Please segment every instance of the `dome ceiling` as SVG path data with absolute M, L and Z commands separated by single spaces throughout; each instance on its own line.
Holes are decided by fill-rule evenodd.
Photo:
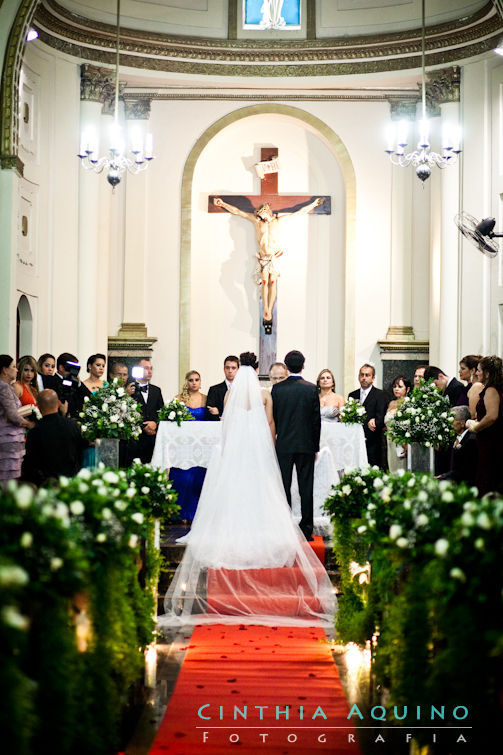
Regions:
M 419 68 L 421 48 L 421 0 L 317 0 L 316 4 L 304 5 L 302 38 L 289 36 L 287 32 L 250 32 L 245 36 L 241 29 L 241 0 L 121 0 L 121 65 L 161 73 L 241 77 L 293 78 L 366 74 Z M 87 62 L 114 65 L 116 1 L 112 0 L 42 0 L 33 20 L 42 42 Z M 503 29 L 503 23 L 493 2 L 469 2 L 465 0 L 426 0 L 427 52 L 426 66 L 445 66 L 480 54 L 492 49 Z

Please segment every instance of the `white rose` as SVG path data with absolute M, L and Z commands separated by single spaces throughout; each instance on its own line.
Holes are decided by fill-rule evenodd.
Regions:
M 24 532 L 21 536 L 20 541 L 21 547 L 25 548 L 29 548 L 32 545 L 33 541 L 33 536 L 31 532 Z
M 366 525 L 361 525 L 357 528 L 357 532 L 361 534 L 362 533 L 366 531 L 367 529 Z
M 369 510 L 370 511 L 375 509 L 376 507 L 376 505 L 372 502 L 367 505 L 367 510 Z
M 15 495 L 16 502 L 18 507 L 22 509 L 29 507 L 32 501 L 34 496 L 32 488 L 26 485 L 23 485 L 16 490 Z
M 116 501 L 115 500 L 114 506 L 117 510 L 122 511 L 123 511 L 127 508 L 128 504 L 124 501 L 120 500 Z
M 129 543 L 129 547 L 134 548 L 137 546 L 138 542 L 138 536 L 134 534 L 132 534 L 129 538 L 128 545 Z
M 424 445 L 426 446 L 424 447 L 430 447 L 431 445 L 431 444 L 429 441 L 425 441 Z
M 342 488 L 342 492 L 344 495 L 349 496 L 351 493 L 351 488 L 349 485 L 345 484 Z
M 82 479 L 88 480 L 91 476 L 91 472 L 90 469 L 86 468 L 82 468 L 78 473 L 78 477 Z
M 53 557 L 50 561 L 50 567 L 52 571 L 56 571 L 60 569 L 63 565 L 63 561 L 61 558 L 57 557 Z
M 416 519 L 416 524 L 418 527 L 422 527 L 428 524 L 429 520 L 427 516 L 423 513 L 420 513 Z
M 103 533 L 98 533 L 98 535 L 96 537 L 96 541 L 99 542 L 105 542 L 106 540 L 106 535 Z
M 112 484 L 116 484 L 119 480 L 119 476 L 114 472 L 112 471 L 108 471 L 103 474 L 103 480 L 108 483 Z
M 454 500 L 454 497 L 451 491 L 445 491 L 442 495 L 441 497 L 442 501 L 450 503 L 451 502 Z
M 60 519 L 64 519 L 68 518 L 69 514 L 69 510 L 67 505 L 61 502 L 58 502 L 55 509 L 54 513 L 56 517 Z
M 373 480 L 373 485 L 375 489 L 379 489 L 383 487 L 384 485 L 384 484 L 382 480 L 383 479 L 377 478 Z
M 78 485 L 78 489 L 79 493 L 84 493 L 88 492 L 89 488 L 89 486 L 85 483 L 79 483 Z
M 482 512 L 482 513 L 478 515 L 476 521 L 477 525 L 483 529 L 487 530 L 491 529 L 491 524 L 490 520 L 488 516 L 485 512 Z
M 396 540 L 396 544 L 399 548 L 403 549 L 407 547 L 408 547 L 408 541 L 405 537 L 401 537 Z
M 85 433 L 87 430 L 87 425 L 83 424 L 82 423 L 81 428 L 82 433 Z
M 475 521 L 473 517 L 469 512 L 465 511 L 461 517 L 461 523 L 465 526 L 469 527 L 473 525 Z
M 474 544 L 477 549 L 483 551 L 485 548 L 485 543 L 483 539 L 484 538 L 477 538 Z
M 455 567 L 450 570 L 450 575 L 452 578 L 460 580 L 462 582 L 466 582 L 466 576 L 463 571 L 459 568 Z
M 12 628 L 24 631 L 29 627 L 29 620 L 19 612 L 16 607 L 7 605 L 3 607 L 1 614 L 2 620 L 4 624 Z
M 96 491 L 100 496 L 104 497 L 108 497 L 109 493 L 109 492 L 105 486 L 100 484 L 97 488 L 97 491 Z
M 408 482 L 407 485 L 407 487 L 411 488 L 415 486 L 415 482 L 416 482 L 414 477 L 411 477 Z
M 168 415 L 168 420 L 174 420 L 176 415 L 177 414 L 173 411 L 171 411 Z
M 411 509 L 411 505 L 410 501 L 406 500 L 403 504 L 403 508 L 406 510 L 410 510 Z
M 108 403 L 104 402 L 101 407 L 102 412 L 107 412 L 109 407 L 108 408 Z
M 69 505 L 70 510 L 73 515 L 75 516 L 79 516 L 84 513 L 85 509 L 84 505 L 81 501 L 77 500 L 76 501 L 72 501 Z
M 104 507 L 102 511 L 102 515 L 103 519 L 108 520 L 112 517 L 112 512 L 109 508 L 105 507 Z
M 390 526 L 389 535 L 390 539 L 395 540 L 402 535 L 402 528 L 399 524 L 394 524 Z
M 120 386 L 117 389 L 116 394 L 117 392 L 117 396 L 121 397 L 124 396 L 125 392 L 125 391 L 124 387 Z
M 446 539 L 442 538 L 438 540 L 437 540 L 434 547 L 435 553 L 440 556 L 444 556 L 447 552 L 449 548 L 449 543 Z
M 133 520 L 139 524 L 143 524 L 144 520 L 144 515 L 140 512 L 135 512 L 131 517 Z
M 422 502 L 426 502 L 428 500 L 428 496 L 426 492 L 423 490 L 421 490 L 418 494 L 417 496 L 418 500 Z
M 136 496 L 137 492 L 135 487 L 129 487 L 125 494 L 127 498 L 132 498 Z
M 29 575 L 25 570 L 18 566 L 0 566 L 0 585 L 5 586 L 23 586 L 27 584 L 29 580 Z
M 381 491 L 380 496 L 383 501 L 384 502 L 388 503 L 391 499 L 391 494 L 392 490 L 390 487 L 386 487 Z
M 150 488 L 146 486 L 144 486 L 141 488 L 141 492 L 146 495 L 147 494 L 150 492 Z

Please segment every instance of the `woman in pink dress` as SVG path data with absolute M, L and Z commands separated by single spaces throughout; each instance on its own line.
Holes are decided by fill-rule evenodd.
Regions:
M 18 411 L 21 405 L 12 385 L 17 376 L 17 368 L 11 356 L 3 354 L 0 357 L 0 484 L 5 484 L 8 480 L 19 478 L 21 473 L 21 465 L 25 452 L 25 429 L 33 427 L 33 423 L 22 418 Z

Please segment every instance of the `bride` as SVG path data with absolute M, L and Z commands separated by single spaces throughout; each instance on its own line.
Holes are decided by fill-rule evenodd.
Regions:
M 159 617 L 159 627 L 177 624 L 216 623 L 246 623 L 282 625 L 334 625 L 335 598 L 327 573 L 295 522 L 285 496 L 270 427 L 269 393 L 261 390 L 256 372 L 257 362 L 255 355 L 248 352 L 240 356 L 241 366 L 233 382 L 223 416 L 221 446 L 216 449 L 209 465 L 192 529 L 186 539 L 185 553 L 165 597 L 165 614 Z

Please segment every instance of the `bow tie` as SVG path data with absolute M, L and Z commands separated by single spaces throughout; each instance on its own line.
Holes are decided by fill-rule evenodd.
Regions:
M 140 391 L 143 393 L 147 393 L 148 391 L 149 386 L 147 385 L 143 385 L 145 386 L 140 386 Z

